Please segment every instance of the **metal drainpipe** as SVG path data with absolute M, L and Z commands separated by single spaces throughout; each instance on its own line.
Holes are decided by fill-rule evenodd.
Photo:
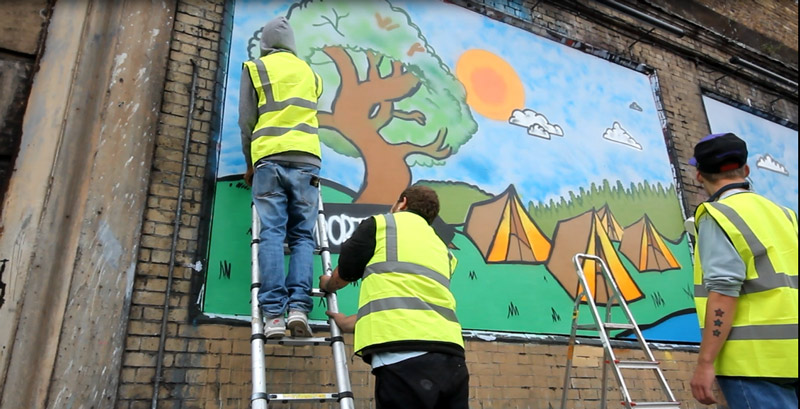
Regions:
M 189 108 L 184 145 L 182 167 L 179 185 L 177 206 L 173 229 L 173 235 L 172 239 L 167 282 L 163 312 L 155 375 L 154 378 L 154 388 L 152 400 L 151 409 L 157 409 L 160 384 L 162 380 L 163 359 L 166 339 L 167 325 L 169 310 L 169 304 L 175 266 L 176 251 L 176 247 L 181 220 L 183 193 L 188 162 L 188 154 L 190 142 L 196 93 L 197 71 L 197 65 L 194 60 L 190 60 L 192 67 L 192 75 Z

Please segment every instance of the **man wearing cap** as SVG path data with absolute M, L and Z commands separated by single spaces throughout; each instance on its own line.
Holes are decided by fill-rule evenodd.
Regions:
M 711 386 L 716 378 L 730 408 L 756 408 L 765 409 L 798 408 L 798 225 L 796 213 L 752 192 L 746 179 L 749 175 L 746 142 L 731 133 L 709 135 L 700 140 L 689 163 L 697 168 L 697 178 L 711 197 L 699 206 L 695 213 L 696 241 L 694 271 L 695 300 L 702 333 L 698 364 L 691 382 L 693 396 L 703 404 L 715 403 Z

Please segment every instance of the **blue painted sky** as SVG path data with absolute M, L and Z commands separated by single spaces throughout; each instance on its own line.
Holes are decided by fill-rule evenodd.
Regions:
M 493 194 L 501 193 L 510 183 L 515 185 L 524 202 L 557 199 L 592 183 L 621 180 L 624 185 L 646 181 L 670 186 L 673 180 L 649 77 L 453 5 L 437 2 L 397 2 L 391 3 L 406 10 L 440 58 L 453 72 L 460 56 L 469 49 L 485 49 L 505 59 L 515 70 L 524 86 L 525 107 L 546 116 L 550 123 L 562 127 L 564 136 L 553 136 L 548 140 L 529 135 L 526 128 L 486 118 L 473 110 L 473 115 L 479 127 L 477 134 L 441 167 L 413 167 L 413 180 L 426 179 L 460 181 L 476 185 Z M 247 42 L 251 35 L 272 17 L 286 12 L 289 3 L 238 0 L 236 6 L 223 130 L 219 176 L 242 173 L 246 165 L 241 151 L 237 118 L 238 93 L 241 62 L 247 59 Z M 323 176 L 357 191 L 364 171 L 360 160 L 345 157 L 323 147 Z M 641 149 L 604 139 L 603 134 L 618 122 Z M 642 111 L 629 107 L 634 101 Z M 797 187 L 795 176 L 795 206 Z
M 748 161 L 751 171 L 750 178 L 754 188 L 757 192 L 778 203 L 798 211 L 798 132 L 708 97 L 702 97 L 711 129 L 713 133 L 733 132 L 746 141 L 748 148 Z M 760 160 L 768 154 L 781 166 L 770 166 L 770 171 L 758 165 Z M 785 170 L 787 174 L 775 172 Z

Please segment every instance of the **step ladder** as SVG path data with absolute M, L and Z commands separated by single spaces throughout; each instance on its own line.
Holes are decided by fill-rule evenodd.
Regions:
M 341 331 L 332 319 L 329 320 L 330 330 L 330 337 L 295 338 L 291 337 L 267 340 L 263 333 L 264 329 L 262 314 L 257 298 L 260 282 L 258 259 L 258 249 L 260 225 L 255 206 L 252 206 L 251 270 L 252 274 L 251 297 L 251 343 L 253 392 L 251 396 L 251 409 L 267 409 L 269 402 L 287 403 L 292 402 L 339 402 L 340 409 L 354 409 L 354 401 L 350 383 L 344 340 Z M 266 359 L 264 351 L 264 343 L 292 346 L 319 345 L 331 345 L 338 388 L 338 393 L 294 393 L 280 394 L 267 392 L 266 377 Z M 323 267 L 323 274 L 330 275 L 332 271 L 330 252 L 328 246 L 327 233 L 321 191 L 318 197 L 319 209 L 316 225 L 316 240 Z M 339 312 L 336 293 L 326 293 L 314 288 L 311 296 L 326 297 L 328 311 Z
M 627 409 L 645 408 L 660 409 L 679 408 L 680 404 L 675 398 L 667 383 L 659 364 L 655 359 L 618 288 L 603 259 L 593 255 L 579 253 L 572 258 L 580 281 L 581 290 L 575 299 L 571 331 L 568 346 L 566 370 L 562 393 L 561 409 L 566 409 L 577 330 L 596 330 L 604 347 L 604 358 L 602 366 L 602 378 L 601 409 L 605 409 L 607 404 L 607 370 L 610 365 L 619 385 L 623 400 L 621 404 Z M 667 398 L 665 402 L 640 402 L 632 400 L 622 373 L 622 369 L 644 369 L 653 370 Z M 645 360 L 618 360 L 611 346 L 608 330 L 631 330 L 635 335 L 639 345 L 645 354 Z M 598 264 L 601 268 L 607 289 L 611 289 L 605 310 L 605 321 L 601 318 L 592 293 L 588 284 L 582 265 L 585 260 L 591 260 Z M 578 325 L 579 308 L 584 297 L 592 314 L 594 324 Z M 627 323 L 611 323 L 611 310 L 615 300 L 624 313 Z M 597 274 L 594 270 L 589 274 Z

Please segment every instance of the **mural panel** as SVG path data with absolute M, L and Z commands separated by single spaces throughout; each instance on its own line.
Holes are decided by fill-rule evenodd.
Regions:
M 751 172 L 749 178 L 754 190 L 777 203 L 798 211 L 798 131 L 776 123 L 754 114 L 719 101 L 709 96 L 704 96 L 703 101 L 712 133 L 732 132 L 747 142 L 748 148 L 748 162 Z
M 238 0 L 236 5 L 233 37 L 206 284 L 201 302 L 206 316 L 249 316 L 249 190 L 242 180 L 245 164 L 240 145 L 237 116 L 240 63 L 257 56 L 260 27 L 273 16 L 286 15 L 295 30 L 299 56 L 309 62 L 324 79 L 319 118 L 323 152 L 322 187 L 335 265 L 338 247 L 364 217 L 387 210 L 403 189 L 412 184 L 424 184 L 437 190 L 443 209 L 434 227 L 460 261 L 451 285 L 458 302 L 457 312 L 464 329 L 545 334 L 569 334 L 572 306 L 579 290 L 571 259 L 577 252 L 603 256 L 648 339 L 697 342 L 699 334 L 691 293 L 691 257 L 650 77 L 445 2 L 387 1 L 361 2 L 335 1 L 266 2 Z M 358 288 L 356 283 L 340 291 L 340 306 L 344 313 L 355 313 Z M 591 288 L 600 303 L 609 299 L 600 276 L 589 274 Z M 312 312 L 311 319 L 324 319 L 323 306 Z M 596 272 L 597 267 L 588 260 L 583 271 Z

